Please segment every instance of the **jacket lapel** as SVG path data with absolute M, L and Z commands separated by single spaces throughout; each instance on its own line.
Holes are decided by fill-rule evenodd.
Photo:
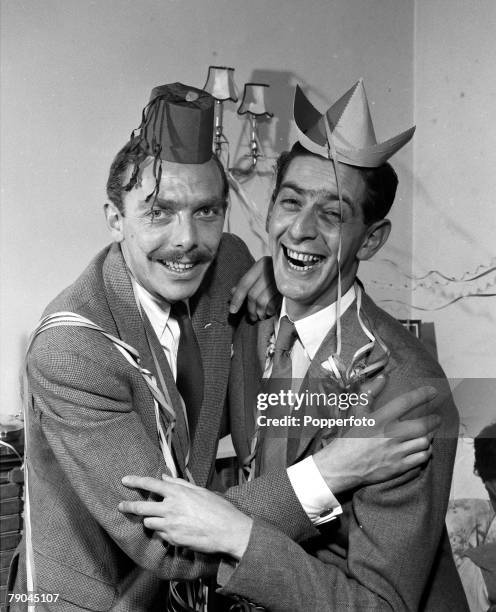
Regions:
M 203 369 L 204 388 L 202 405 L 191 450 L 191 456 L 190 467 L 196 483 L 201 486 L 206 486 L 214 463 L 215 455 L 224 408 L 227 384 L 230 366 L 232 342 L 232 329 L 227 319 L 228 309 L 224 299 L 217 295 L 214 287 L 209 291 L 208 279 L 197 293 L 197 297 L 190 300 L 193 327 L 200 347 Z
M 103 278 L 107 300 L 120 338 L 139 352 L 142 367 L 151 371 L 160 386 L 160 379 L 150 349 L 145 332 L 144 324 L 137 305 L 130 277 L 119 246 L 115 244 L 111 247 L 103 266 Z M 185 426 L 180 401 L 167 361 L 155 333 L 151 328 L 148 335 L 153 345 L 157 360 L 164 376 L 169 394 L 178 420 L 173 437 L 173 445 L 179 464 L 180 469 L 184 469 L 185 454 L 184 450 L 187 446 L 185 434 Z M 148 430 L 156 437 L 156 427 L 154 410 L 152 400 L 148 406 L 136 406 Z
M 154 373 L 154 368 L 143 325 L 136 302 L 129 274 L 118 244 L 113 244 L 103 265 L 103 277 L 107 300 L 120 338 L 137 350 L 140 355 L 142 365 Z

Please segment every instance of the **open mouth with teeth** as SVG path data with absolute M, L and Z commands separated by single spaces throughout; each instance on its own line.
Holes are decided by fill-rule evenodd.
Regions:
M 196 266 L 196 262 L 190 263 L 183 263 L 176 260 L 155 260 L 162 265 L 167 269 L 176 273 L 186 273 L 192 270 Z
M 306 271 L 316 267 L 323 261 L 325 260 L 325 257 L 321 255 L 301 252 L 290 249 L 282 245 L 283 252 L 290 268 L 299 271 Z

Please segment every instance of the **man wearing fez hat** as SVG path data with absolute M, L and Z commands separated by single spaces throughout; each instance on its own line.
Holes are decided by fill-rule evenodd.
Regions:
M 434 388 L 434 406 L 442 420 L 428 460 L 424 457 L 421 468 L 367 487 L 360 483 L 345 494 L 335 491 L 339 508 L 332 507 L 332 521 L 315 520 L 309 539 L 296 543 L 276 526 L 252 516 L 249 522 L 239 519 L 234 508 L 231 515 L 226 501 L 174 478 L 164 482 L 131 478 L 130 483 L 164 496 L 164 503 L 153 502 L 146 509 L 134 508 L 165 540 L 206 552 L 226 552 L 222 526 L 229 522 L 241 542 L 231 561 L 221 561 L 218 577 L 222 593 L 236 595 L 273 612 L 364 610 L 414 611 L 467 611 L 466 600 L 458 577 L 444 523 L 456 445 L 458 418 L 443 371 L 419 341 L 368 297 L 356 276 L 359 262 L 373 256 L 387 240 L 391 224 L 385 217 L 393 203 L 398 178 L 387 160 L 413 136 L 413 128 L 385 142 L 377 143 L 362 80 L 355 85 L 324 114 L 313 107 L 299 88 L 295 93 L 294 115 L 299 138 L 290 152 L 281 154 L 267 223 L 276 283 L 284 297 L 279 314 L 263 322 L 241 325 L 236 335 L 231 375 L 231 398 L 241 426 L 231 428 L 238 454 L 244 461 L 248 478 L 259 473 L 261 479 L 272 476 L 282 466 L 313 461 L 329 485 L 332 466 L 320 464 L 319 447 L 333 447 L 346 455 L 345 420 L 330 429 L 316 418 L 305 422 L 305 417 L 351 417 L 359 404 L 350 400 L 358 384 L 384 377 L 386 383 L 375 404 L 373 413 L 378 423 L 392 398 L 425 384 Z M 285 411 L 297 419 L 284 421 L 280 404 L 256 412 L 254 379 L 286 378 L 286 388 L 297 389 L 306 400 Z M 349 405 L 313 406 L 303 392 L 342 392 Z M 285 501 L 290 516 L 297 516 L 297 503 L 289 495 Z M 171 515 L 172 508 L 177 515 L 184 508 L 186 516 L 178 527 Z M 281 503 L 272 492 L 267 491 L 267 505 Z M 201 512 L 190 513 L 191 504 L 201 499 Z M 274 416 L 280 421 L 259 420 L 259 415 Z M 316 479 L 307 487 L 319 488 Z
M 116 156 L 109 171 L 105 216 L 114 242 L 95 257 L 79 278 L 49 305 L 33 337 L 28 356 L 27 464 L 29 481 L 27 507 L 26 543 L 22 543 L 15 592 L 58 593 L 58 602 L 38 601 L 42 609 L 143 611 L 164 609 L 178 598 L 201 598 L 201 588 L 176 592 L 165 579 L 193 579 L 214 574 L 217 563 L 200 555 L 167 548 L 138 523 L 118 513 L 117 504 L 127 491 L 120 480 L 128 472 L 158 475 L 165 472 L 181 475 L 204 487 L 210 480 L 223 417 L 233 331 L 240 317 L 228 317 L 232 287 L 242 287 L 234 299 L 242 301 L 247 272 L 254 263 L 244 243 L 235 236 L 222 234 L 228 190 L 224 169 L 212 153 L 214 99 L 206 92 L 177 83 L 155 88 L 143 113 L 142 124 Z M 266 303 L 272 295 L 269 286 L 260 292 Z
M 25 535 L 11 573 L 13 591 L 19 594 L 37 593 L 36 609 L 141 611 L 205 609 L 205 590 L 203 581 L 216 574 L 219 559 L 165 544 L 139 520 L 118 511 L 118 502 L 130 493 L 120 481 L 125 474 L 179 476 L 202 487 L 211 484 L 218 438 L 224 433 L 223 415 L 234 331 L 242 315 L 228 316 L 232 286 L 239 286 L 233 300 L 239 304 L 251 283 L 266 305 L 274 294 L 259 265 L 250 271 L 253 261 L 244 243 L 234 235 L 222 234 L 228 187 L 224 170 L 212 153 L 213 98 L 203 91 L 177 83 L 154 89 L 140 127 L 114 159 L 109 174 L 105 212 L 114 243 L 98 254 L 75 282 L 50 303 L 32 337 L 27 359 L 26 420 L 27 473 L 26 478 Z M 309 528 L 303 508 L 291 521 L 286 510 L 287 492 L 294 497 L 288 476 L 283 481 L 267 478 L 226 492 L 242 511 L 265 518 L 295 540 Z M 375 447 L 378 459 L 387 455 L 386 468 L 398 473 L 406 467 L 392 464 L 398 454 L 379 440 Z M 259 502 L 268 488 L 281 493 L 269 509 Z M 146 491 L 131 491 L 133 501 L 144 502 L 150 497 Z M 339 468 L 339 460 L 325 449 L 322 453 Z M 11 609 L 25 609 L 25 601 L 12 603 Z M 350 462 L 358 469 L 364 463 Z

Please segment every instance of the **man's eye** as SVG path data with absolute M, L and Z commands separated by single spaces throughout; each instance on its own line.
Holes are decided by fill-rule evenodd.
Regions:
M 342 216 L 341 212 L 338 208 L 332 207 L 334 208 L 324 208 L 321 212 L 324 217 L 325 218 L 331 221 L 341 220 Z
M 211 217 L 216 215 L 218 211 L 216 208 L 210 207 L 203 207 L 199 209 L 198 209 L 197 213 L 199 216 L 206 217 Z
M 299 205 L 299 201 L 295 198 L 287 197 L 280 199 L 280 203 L 284 206 L 289 208 L 293 208 L 298 206 Z
M 167 218 L 168 214 L 169 214 L 168 211 L 161 208 L 152 208 L 154 209 L 150 209 L 147 213 L 147 216 L 153 221 L 163 220 L 163 219 Z

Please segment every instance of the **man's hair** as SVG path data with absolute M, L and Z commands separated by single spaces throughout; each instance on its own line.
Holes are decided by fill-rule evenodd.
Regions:
M 388 162 L 377 168 L 365 168 L 354 166 L 359 172 L 363 179 L 366 186 L 365 200 L 360 203 L 365 224 L 368 225 L 385 217 L 388 213 L 393 203 L 398 183 L 398 178 L 396 172 Z M 284 152 L 280 155 L 276 163 L 276 174 L 275 187 L 273 192 L 271 205 L 273 205 L 280 189 L 284 176 L 292 160 L 300 156 L 317 156 L 307 150 L 297 141 L 290 151 Z
M 482 480 L 484 482 L 496 479 L 496 422 L 484 428 L 474 439 L 474 449 L 475 457 L 474 470 Z
M 107 195 L 109 199 L 118 209 L 123 216 L 125 214 L 123 196 L 123 192 L 134 187 L 137 176 L 133 176 L 127 185 L 123 184 L 124 178 L 129 168 L 139 168 L 140 164 L 146 159 L 148 155 L 139 144 L 132 140 L 130 140 L 121 148 L 115 157 L 110 167 L 106 188 Z M 216 155 L 212 152 L 212 158 L 215 162 L 219 170 L 222 183 L 222 197 L 227 202 L 229 190 L 229 185 L 224 167 Z

